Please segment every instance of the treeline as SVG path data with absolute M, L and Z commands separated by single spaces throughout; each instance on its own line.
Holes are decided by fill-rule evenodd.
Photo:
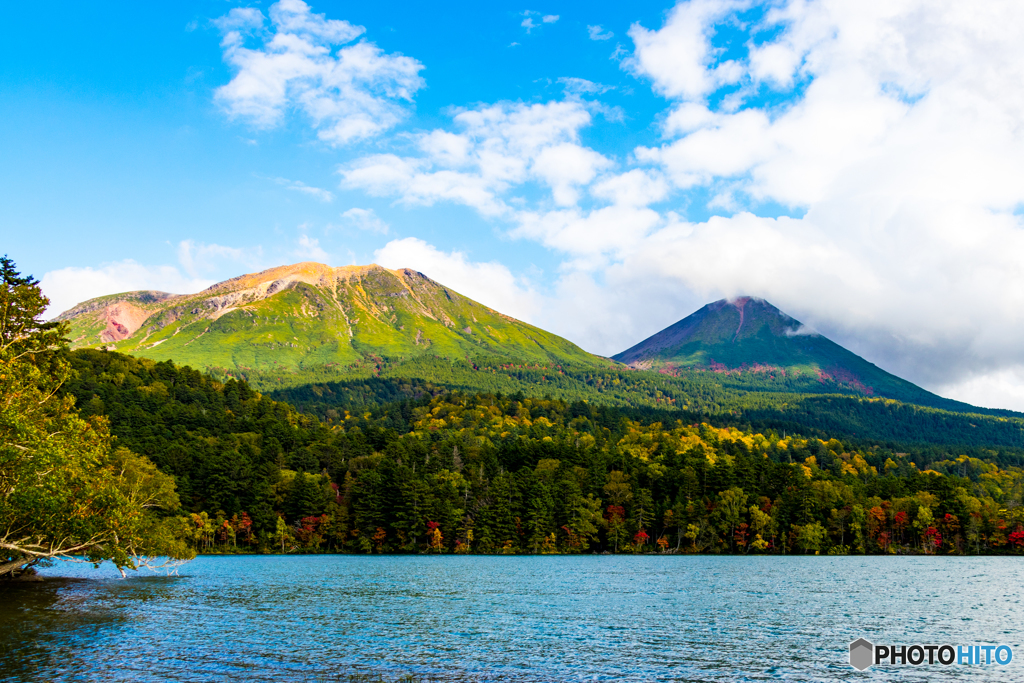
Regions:
M 176 480 L 183 507 L 191 513 L 178 521 L 200 551 L 518 553 L 644 552 L 778 553 L 1017 553 L 1024 544 L 1024 509 L 1020 508 L 1022 469 L 1010 465 L 1016 452 L 923 447 L 740 428 L 733 414 L 702 420 L 655 408 L 625 409 L 514 393 L 443 393 L 431 382 L 390 383 L 380 378 L 329 390 L 361 398 L 345 409 L 334 396 L 322 403 L 322 419 L 256 393 L 241 381 L 218 382 L 193 370 L 107 352 L 77 351 L 70 354 L 76 376 L 66 385 L 85 415 L 105 415 L 120 444 L 148 457 Z M 383 394 L 407 399 L 371 408 L 369 398 Z

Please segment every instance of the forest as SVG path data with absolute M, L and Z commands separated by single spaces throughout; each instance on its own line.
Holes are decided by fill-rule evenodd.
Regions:
M 983 448 L 1024 449 L 1024 417 L 1011 411 L 983 409 L 936 397 L 938 406 L 912 404 L 885 398 L 866 396 L 840 382 L 747 369 L 719 372 L 692 369 L 675 371 L 675 375 L 616 366 L 601 368 L 518 362 L 495 364 L 477 360 L 453 360 L 427 355 L 396 364 L 378 358 L 373 369 L 353 370 L 357 377 L 332 381 L 317 381 L 301 386 L 271 390 L 268 395 L 328 421 L 341 408 L 373 408 L 385 403 L 453 390 L 469 393 L 544 395 L 570 403 L 581 401 L 665 416 L 669 421 L 710 419 L 748 429 L 811 433 L 827 440 L 831 437 L 865 439 L 906 444 L 962 445 Z M 211 375 L 224 382 L 232 378 L 220 372 Z
M 766 420 L 759 426 L 727 412 L 704 414 L 646 407 L 629 408 L 514 393 L 453 391 L 428 382 L 374 378 L 339 387 L 307 388 L 307 413 L 257 392 L 242 380 L 219 381 L 189 368 L 104 351 L 78 350 L 68 354 L 73 371 L 63 390 L 74 398 L 83 418 L 104 421 L 120 446 L 147 458 L 175 480 L 182 508 L 172 516 L 179 533 L 199 552 L 504 553 L 831 553 L 1010 554 L 1024 551 L 1021 450 L 1011 445 L 947 444 L 830 437 L 817 428 L 779 429 Z M 923 413 L 921 429 L 942 429 L 941 411 L 881 402 L 890 409 Z M 864 401 L 836 395 L 823 401 Z

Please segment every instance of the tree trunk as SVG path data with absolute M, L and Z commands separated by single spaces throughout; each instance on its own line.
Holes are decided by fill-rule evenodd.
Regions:
M 30 564 L 34 560 L 31 558 L 23 555 L 21 558 L 13 560 L 4 564 L 0 565 L 0 578 L 8 577 L 20 569 Z

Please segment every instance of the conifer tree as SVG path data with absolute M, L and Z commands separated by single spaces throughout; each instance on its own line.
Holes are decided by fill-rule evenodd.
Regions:
M 33 277 L 20 275 L 11 259 L 0 257 L 0 577 L 13 575 L 45 560 L 84 557 L 94 562 L 111 559 L 119 569 L 156 565 L 153 555 L 184 559 L 192 555 L 173 520 L 158 517 L 154 508 L 173 509 L 179 505 L 172 478 L 159 472 L 150 461 L 114 445 L 103 418 L 86 421 L 76 412 L 72 396 L 58 397 L 58 391 L 72 370 L 64 355 L 66 324 L 41 320 L 49 303 Z

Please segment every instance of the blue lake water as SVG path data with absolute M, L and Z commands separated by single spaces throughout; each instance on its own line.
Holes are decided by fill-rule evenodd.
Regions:
M 0 681 L 313 681 L 352 671 L 478 681 L 530 681 L 945 680 L 1024 681 L 1024 614 L 1021 561 L 1015 558 L 847 557 L 578 556 L 505 557 L 245 556 L 199 558 L 170 577 L 141 574 L 122 581 L 113 571 L 63 563 L 43 573 L 67 578 L 44 583 L 0 586 Z M 1007 666 L 885 666 L 858 673 L 848 665 L 848 644 L 861 636 L 876 643 L 1009 644 L 1016 658 Z

